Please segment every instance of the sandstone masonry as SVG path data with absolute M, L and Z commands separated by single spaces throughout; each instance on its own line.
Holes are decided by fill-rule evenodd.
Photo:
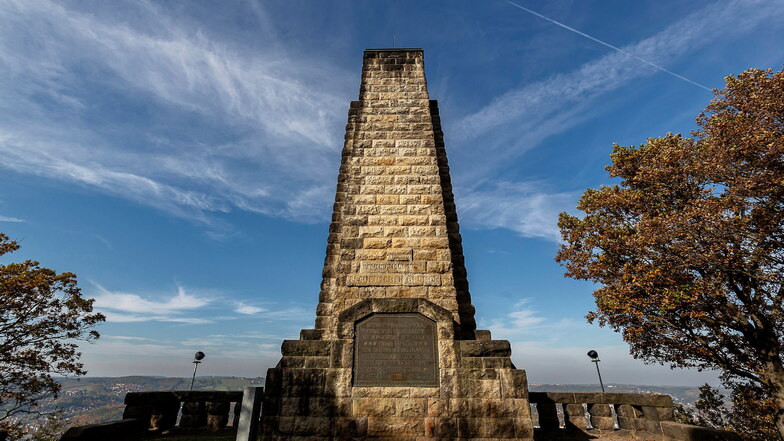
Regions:
M 509 342 L 492 340 L 489 331 L 476 330 L 437 104 L 428 98 L 422 49 L 383 49 L 365 51 L 359 100 L 351 103 L 314 330 L 302 330 L 300 340 L 284 341 L 280 364 L 268 371 L 262 422 L 262 440 L 325 439 L 411 440 L 533 439 L 526 375 L 511 364 Z

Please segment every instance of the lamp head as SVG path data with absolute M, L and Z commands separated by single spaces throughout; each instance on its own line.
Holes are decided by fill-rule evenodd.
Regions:
M 205 358 L 205 353 L 201 351 L 199 351 L 195 353 L 194 358 L 195 361 L 200 361 Z
M 590 350 L 587 354 L 590 358 L 595 360 L 598 359 L 598 353 L 594 350 Z

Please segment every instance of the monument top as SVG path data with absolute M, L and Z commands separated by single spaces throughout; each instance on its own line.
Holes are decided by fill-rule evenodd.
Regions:
M 365 52 L 424 52 L 422 48 L 371 48 L 363 50 Z
M 343 312 L 365 299 L 425 299 L 450 312 L 453 316 L 459 338 L 474 339 L 475 322 L 465 272 L 462 247 L 437 104 L 429 98 L 423 63 L 423 50 L 416 48 L 365 49 L 359 100 L 351 103 L 324 269 L 316 325 L 326 338 L 337 336 L 337 318 Z

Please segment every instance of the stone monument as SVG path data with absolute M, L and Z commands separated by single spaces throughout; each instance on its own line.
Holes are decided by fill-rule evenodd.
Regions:
M 533 439 L 526 375 L 511 363 L 509 342 L 491 339 L 489 330 L 476 330 L 437 102 L 429 99 L 424 72 L 424 55 L 422 49 L 376 49 L 365 51 L 359 100 L 351 102 L 314 330 L 302 330 L 300 339 L 283 341 L 281 361 L 268 371 L 262 413 L 261 440 L 298 440 L 393 439 L 402 440 Z

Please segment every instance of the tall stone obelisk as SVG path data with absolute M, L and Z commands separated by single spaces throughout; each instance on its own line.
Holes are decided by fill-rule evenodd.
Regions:
M 262 440 L 315 439 L 472 439 L 477 438 L 532 439 L 532 429 L 525 373 L 511 365 L 509 342 L 491 340 L 489 331 L 477 331 L 465 271 L 460 235 L 436 101 L 428 100 L 422 49 L 379 49 L 365 51 L 359 100 L 351 103 L 316 320 L 315 329 L 302 331 L 300 340 L 283 342 L 281 363 L 268 371 L 262 422 Z

